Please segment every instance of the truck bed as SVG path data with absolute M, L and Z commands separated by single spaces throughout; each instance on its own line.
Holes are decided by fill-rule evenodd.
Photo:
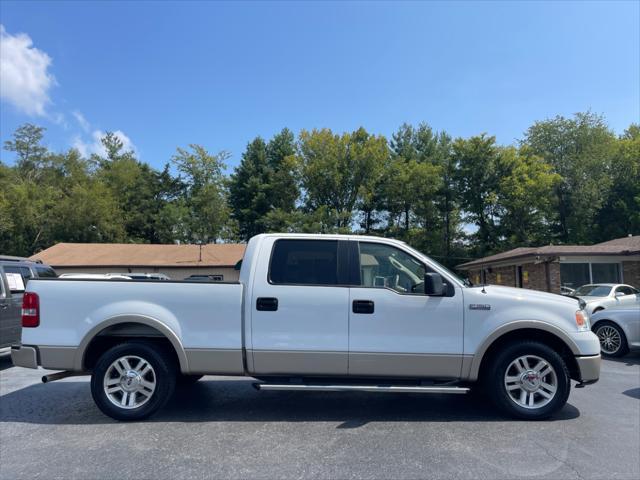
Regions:
M 29 290 L 38 294 L 42 313 L 39 328 L 23 328 L 22 343 L 29 345 L 41 345 L 45 348 L 72 347 L 74 352 L 86 340 L 98 334 L 95 330 L 129 321 L 148 320 L 147 325 L 170 330 L 162 334 L 172 333 L 186 353 L 187 358 L 193 357 L 194 365 L 210 357 L 222 356 L 232 371 L 242 372 L 242 300 L 243 286 L 238 283 L 130 280 L 122 281 L 103 280 L 39 279 L 29 282 Z M 75 368 L 80 360 L 75 357 L 74 364 Z

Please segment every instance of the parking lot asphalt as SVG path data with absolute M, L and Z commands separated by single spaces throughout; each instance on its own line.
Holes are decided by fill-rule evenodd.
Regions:
M 506 419 L 476 396 L 363 393 L 257 392 L 246 378 L 206 377 L 195 385 L 179 391 L 165 409 L 147 421 L 136 423 L 119 423 L 101 414 L 91 400 L 88 377 L 73 377 L 47 384 L 39 383 L 44 372 L 14 367 L 7 355 L 0 359 L 0 479 L 46 478 L 116 478 L 123 479 L 208 478 L 465 478 L 640 479 L 640 354 L 615 361 L 604 360 L 599 383 L 583 389 L 573 389 L 567 406 L 549 421 L 529 422 Z

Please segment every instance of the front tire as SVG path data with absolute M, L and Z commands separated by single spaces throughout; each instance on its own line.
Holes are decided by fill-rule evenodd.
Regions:
M 629 350 L 627 340 L 623 330 L 615 323 L 607 321 L 598 322 L 594 332 L 598 337 L 600 343 L 602 355 L 608 357 L 621 357 L 627 354 Z
M 508 346 L 496 355 L 489 366 L 487 390 L 495 404 L 503 411 L 511 416 L 528 420 L 537 420 L 547 418 L 559 410 L 566 404 L 570 390 L 570 379 L 567 367 L 562 357 L 551 348 L 545 344 L 533 341 L 522 341 Z
M 115 346 L 105 352 L 97 361 L 91 379 L 91 390 L 94 401 L 101 411 L 112 418 L 123 421 L 140 420 L 152 415 L 165 405 L 173 393 L 176 381 L 176 367 L 169 354 L 159 347 L 145 342 L 127 342 Z

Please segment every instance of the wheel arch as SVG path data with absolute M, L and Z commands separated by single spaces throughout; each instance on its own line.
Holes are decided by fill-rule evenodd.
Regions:
M 469 373 L 469 380 L 477 381 L 484 369 L 495 353 L 500 350 L 501 346 L 509 342 L 517 340 L 537 340 L 550 346 L 562 356 L 566 363 L 572 378 L 578 378 L 579 371 L 575 356 L 580 354 L 578 346 L 567 334 L 557 327 L 547 323 L 538 321 L 519 321 L 504 325 L 493 332 L 484 339 L 471 362 Z
M 88 356 L 98 339 L 105 338 L 116 338 L 124 340 L 133 338 L 140 339 L 153 339 L 157 341 L 165 341 L 170 345 L 177 360 L 181 373 L 188 373 L 189 369 L 187 356 L 180 340 L 173 330 L 161 322 L 153 318 L 140 315 L 118 315 L 101 322 L 88 331 L 82 340 L 77 350 L 74 361 L 74 369 L 78 371 L 86 371 Z
M 600 318 L 595 321 L 591 327 L 592 332 L 596 333 L 595 332 L 599 325 L 603 323 L 607 323 L 612 324 L 616 327 L 622 332 L 623 336 L 623 341 L 626 342 L 628 347 L 628 339 L 631 333 L 628 329 L 629 327 L 623 323 L 620 322 L 608 317 L 604 318 Z

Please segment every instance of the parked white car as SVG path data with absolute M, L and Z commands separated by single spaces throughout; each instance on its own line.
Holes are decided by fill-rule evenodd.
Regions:
M 80 373 L 90 373 L 92 398 L 104 413 L 119 420 L 137 420 L 153 414 L 167 402 L 178 383 L 196 381 L 205 374 L 255 377 L 258 390 L 350 391 L 466 394 L 480 383 L 504 412 L 524 419 L 544 419 L 565 406 L 573 379 L 582 386 L 598 381 L 600 369 L 600 345 L 577 299 L 543 292 L 497 286 L 468 286 L 443 266 L 405 244 L 388 238 L 333 235 L 261 234 L 249 240 L 241 266 L 239 282 L 223 282 L 36 280 L 29 282 L 22 309 L 22 343 L 12 347 L 12 359 L 17 366 L 65 370 L 42 378 L 48 381 Z
M 640 305 L 640 292 L 635 288 L 629 285 L 608 283 L 602 283 L 600 284 L 592 284 L 584 285 L 575 290 L 572 295 L 581 299 L 587 304 L 586 309 L 589 314 L 595 313 L 601 310 L 616 307 L 629 307 L 635 305 Z
M 617 307 L 599 311 L 592 316 L 592 329 L 599 339 L 601 346 L 602 355 L 613 357 L 618 357 L 623 356 L 630 351 L 636 350 L 640 350 L 640 304 L 627 307 Z

